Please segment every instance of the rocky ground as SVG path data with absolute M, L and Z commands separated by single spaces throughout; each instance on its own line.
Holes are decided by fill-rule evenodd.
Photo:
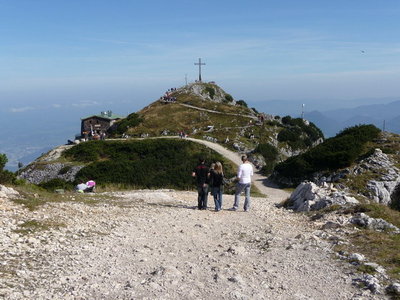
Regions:
M 335 258 L 331 247 L 341 239 L 335 233 L 309 221 L 306 216 L 275 207 L 275 198 L 253 198 L 250 212 L 226 210 L 233 204 L 233 195 L 224 195 L 224 211 L 213 212 L 213 201 L 209 200 L 210 209 L 206 211 L 195 210 L 197 193 L 168 190 L 143 190 L 79 195 L 71 194 L 63 196 L 60 201 L 48 203 L 31 212 L 0 194 L 0 298 L 11 299 L 386 299 L 382 294 L 373 294 L 368 290 L 354 287 L 355 269 L 349 263 Z

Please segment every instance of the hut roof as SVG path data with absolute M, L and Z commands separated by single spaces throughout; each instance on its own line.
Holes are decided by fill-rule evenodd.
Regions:
M 106 112 L 102 112 L 99 114 L 93 115 L 82 118 L 80 119 L 83 120 L 84 120 L 95 117 L 101 118 L 109 120 L 114 120 L 124 118 L 124 117 L 113 113 L 112 111 L 104 111 Z

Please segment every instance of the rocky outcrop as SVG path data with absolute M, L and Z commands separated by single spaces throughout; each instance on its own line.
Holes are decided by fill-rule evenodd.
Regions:
M 288 201 L 289 207 L 290 208 L 297 212 L 304 211 L 320 210 L 320 209 L 334 205 L 338 205 L 342 206 L 347 205 L 357 204 L 359 202 L 355 198 L 348 195 L 342 191 L 338 191 L 327 185 L 323 186 L 318 186 L 314 183 L 310 182 L 302 182 L 291 195 Z
M 58 178 L 70 182 L 74 181 L 76 175 L 83 166 L 72 166 L 60 163 L 36 164 L 34 163 L 24 169 L 21 173 L 19 177 L 24 179 L 29 182 L 35 184 L 39 184 L 43 182 L 46 182 L 50 180 Z
M 368 181 L 366 187 L 367 192 L 362 194 L 368 198 L 378 203 L 386 205 L 391 203 L 393 194 L 398 186 L 400 186 L 400 170 L 395 166 L 395 162 L 386 154 L 379 149 L 375 149 L 374 153 L 368 157 L 360 161 L 356 166 L 344 169 L 327 175 L 318 173 L 314 174 L 313 179 L 314 182 L 326 182 L 330 183 L 337 182 L 341 179 L 343 179 L 350 175 L 356 176 L 369 173 L 375 178 Z
M 353 170 L 354 174 L 361 174 L 370 171 L 376 174 L 380 174 L 378 179 L 370 180 L 367 185 L 367 188 L 370 192 L 369 198 L 376 202 L 381 203 L 387 205 L 391 202 L 391 195 L 397 186 L 400 182 L 400 170 L 395 166 L 393 161 L 384 153 L 379 149 L 375 149 L 375 151 L 372 155 L 365 159 L 361 161 L 359 165 Z
M 212 83 L 207 84 L 201 83 L 192 83 L 178 90 L 188 93 L 201 97 L 202 99 L 217 102 L 223 102 L 229 104 L 235 105 L 235 102 L 232 97 L 226 96 L 229 95 L 218 86 Z
M 64 163 L 59 162 L 60 157 L 64 151 L 74 146 L 72 145 L 62 145 L 51 150 L 47 153 L 38 158 L 33 162 L 23 169 L 23 171 L 19 173 L 19 178 L 25 179 L 27 181 L 34 184 L 39 184 L 56 178 L 71 182 L 75 180 L 76 174 L 85 166 L 81 165 L 75 165 Z

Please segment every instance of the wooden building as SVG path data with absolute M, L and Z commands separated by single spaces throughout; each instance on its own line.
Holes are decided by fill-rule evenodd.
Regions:
M 86 138 L 89 137 L 100 136 L 106 133 L 109 128 L 113 126 L 116 121 L 121 119 L 124 117 L 114 114 L 111 110 L 99 113 L 98 115 L 92 115 L 81 119 L 81 136 Z

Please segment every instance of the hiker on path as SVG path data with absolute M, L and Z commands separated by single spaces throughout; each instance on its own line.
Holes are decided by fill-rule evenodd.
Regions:
M 238 209 L 239 205 L 240 195 L 242 191 L 245 191 L 245 195 L 244 210 L 246 213 L 250 208 L 250 196 L 251 180 L 251 176 L 253 176 L 253 168 L 246 155 L 243 155 L 241 158 L 243 163 L 239 166 L 237 174 L 237 179 L 239 180 L 236 186 L 234 202 L 233 208 L 231 210 L 235 211 Z
M 215 204 L 215 211 L 219 212 L 222 208 L 223 183 L 224 176 L 222 164 L 220 162 L 216 162 L 214 166 L 210 171 L 209 176 L 210 185 Z
M 192 177 L 195 177 L 197 182 L 198 196 L 198 209 L 201 210 L 205 210 L 207 209 L 207 205 L 208 183 L 208 179 L 209 169 L 205 164 L 205 159 L 203 158 L 199 158 L 199 163 L 193 171 L 192 173 Z

